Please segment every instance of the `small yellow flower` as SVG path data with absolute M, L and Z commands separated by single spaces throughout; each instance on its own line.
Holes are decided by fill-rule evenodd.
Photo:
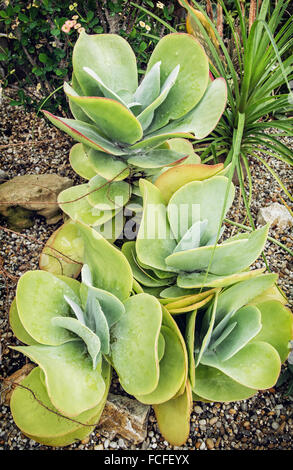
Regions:
M 78 31 L 79 35 L 80 33 L 85 31 L 85 28 L 84 27 L 80 27 L 77 31 Z
M 78 22 L 76 25 L 75 23 L 74 29 L 79 29 L 81 26 L 80 22 L 79 24 Z
M 78 7 L 77 6 L 77 3 L 73 3 L 74 8 Z
M 159 1 L 159 3 L 158 1 L 156 5 L 157 7 L 158 8 L 163 9 L 164 8 L 164 4 L 163 3 Z
M 152 28 L 148 25 L 145 26 L 145 27 L 147 31 L 150 31 L 151 29 Z
M 78 15 L 74 15 L 73 17 L 72 15 L 72 20 L 77 20 L 78 19 Z
M 52 42 L 52 46 L 55 47 L 57 46 L 56 42 Z
M 74 10 L 74 5 L 69 5 L 69 9 L 70 11 Z
M 142 21 L 140 21 L 139 24 L 143 29 L 145 27 L 145 23 Z

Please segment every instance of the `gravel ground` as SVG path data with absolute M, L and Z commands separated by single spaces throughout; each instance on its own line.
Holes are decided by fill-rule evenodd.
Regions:
M 216 449 L 285 450 L 292 449 L 293 438 L 292 397 L 286 396 L 286 385 L 259 393 L 251 399 L 229 404 L 209 403 L 194 403 L 191 419 L 191 433 L 186 445 L 182 447 L 170 447 L 160 434 L 152 411 L 149 418 L 147 439 L 140 445 L 134 446 L 122 439 L 107 439 L 94 432 L 86 440 L 68 447 L 66 449 L 98 450 L 103 449 L 141 449 L 160 450 L 180 449 L 197 450 Z M 72 141 L 39 117 L 35 119 L 35 114 L 24 111 L 22 107 L 11 107 L 7 105 L 9 100 L 5 97 L 0 112 L 2 133 L 3 137 L 0 146 L 0 168 L 8 174 L 10 178 L 18 175 L 31 174 L 54 173 L 72 178 L 76 183 L 83 181 L 71 170 L 68 160 L 68 155 Z M 23 355 L 11 350 L 8 346 L 18 344 L 9 327 L 8 320 L 8 308 L 15 294 L 16 281 L 26 270 L 38 268 L 38 258 L 43 245 L 51 234 L 61 224 L 47 225 L 43 217 L 36 217 L 33 228 L 23 230 L 20 234 L 5 231 L 5 222 L 1 219 L 0 238 L 0 256 L 2 275 L 1 309 L 0 322 L 2 357 L 0 371 L 1 377 L 7 377 L 25 364 L 26 360 Z M 282 203 L 280 196 L 289 204 L 288 198 L 280 190 L 272 176 L 256 160 L 251 160 L 254 190 L 252 205 L 252 211 L 255 221 L 259 209 L 273 202 Z M 33 449 L 37 450 L 52 449 L 36 443 L 23 435 L 14 424 L 8 407 L 0 405 L 0 449 L 9 450 Z M 272 243 L 267 243 L 265 252 L 270 269 L 279 274 L 279 285 L 292 300 L 292 261 L 291 256 Z M 292 180 L 292 170 L 285 164 L 272 158 L 268 161 L 287 186 Z M 233 208 L 228 217 L 237 222 L 245 224 L 245 212 L 238 190 Z M 270 230 L 270 235 L 289 247 L 293 247 L 293 237 L 289 230 L 280 232 L 275 228 Z M 121 393 L 119 382 L 115 377 L 111 387 L 112 393 Z M 255 262 L 254 267 L 261 267 L 265 263 L 260 259 Z M 230 226 L 226 230 L 227 235 L 236 230 Z M 32 131 L 34 127 L 35 144 L 32 143 Z M 6 90 L 6 95 L 12 96 L 13 91 Z M 293 142 L 284 141 L 289 147 Z

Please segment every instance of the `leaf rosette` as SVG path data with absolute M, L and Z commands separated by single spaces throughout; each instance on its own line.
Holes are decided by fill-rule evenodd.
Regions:
M 71 84 L 65 83 L 64 87 L 74 119 L 67 119 L 55 116 L 45 110 L 45 114 L 52 123 L 75 139 L 78 143 L 71 150 L 70 161 L 73 168 L 78 174 L 87 179 L 89 183 L 63 191 L 59 198 L 60 207 L 72 218 L 91 224 L 99 225 L 113 217 L 114 213 L 125 205 L 130 198 L 137 179 L 141 176 L 149 177 L 160 174 L 164 168 L 181 163 L 190 155 L 183 146 L 175 148 L 167 142 L 174 138 L 203 139 L 215 128 L 224 110 L 226 103 L 226 82 L 220 78 L 210 81 L 208 59 L 202 47 L 196 39 L 187 34 L 170 34 L 161 39 L 151 55 L 143 81 L 138 85 L 138 75 L 135 56 L 129 44 L 120 36 L 113 34 L 88 35 L 83 31 L 76 42 L 73 53 L 73 74 Z M 192 161 L 198 163 L 198 156 Z M 114 202 L 119 196 L 119 203 Z

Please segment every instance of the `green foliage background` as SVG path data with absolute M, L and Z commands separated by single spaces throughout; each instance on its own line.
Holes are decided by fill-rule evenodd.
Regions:
M 167 29 L 158 21 L 138 8 L 131 2 L 123 0 L 109 1 L 102 1 L 86 0 L 81 2 L 46 0 L 34 0 L 30 2 L 14 0 L 0 2 L 0 79 L 3 87 L 18 83 L 18 93 L 19 99 L 10 103 L 15 105 L 22 104 L 36 107 L 40 106 L 40 99 L 39 90 L 44 98 L 63 84 L 64 80 L 69 80 L 71 72 L 71 57 L 74 44 L 80 34 L 73 27 L 68 34 L 61 30 L 66 20 L 71 20 L 73 16 L 78 16 L 77 22 L 89 33 L 116 33 L 128 39 L 138 59 L 138 68 L 143 72 L 150 54 L 160 37 L 168 33 Z M 148 0 L 138 0 L 136 4 L 147 9 L 164 21 L 176 28 L 186 30 L 184 21 L 185 13 L 176 0 L 165 2 L 155 2 Z M 52 111 L 60 110 L 65 103 L 64 93 L 62 91 L 54 94 L 54 99 L 47 102 L 46 107 Z

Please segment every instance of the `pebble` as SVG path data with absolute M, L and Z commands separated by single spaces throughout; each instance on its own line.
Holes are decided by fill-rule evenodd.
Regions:
M 214 442 L 213 439 L 209 438 L 207 439 L 206 440 L 206 445 L 209 450 L 213 449 L 215 445 L 214 446 Z
M 203 411 L 203 409 L 198 405 L 197 404 L 194 408 L 194 412 L 198 414 L 201 414 Z

